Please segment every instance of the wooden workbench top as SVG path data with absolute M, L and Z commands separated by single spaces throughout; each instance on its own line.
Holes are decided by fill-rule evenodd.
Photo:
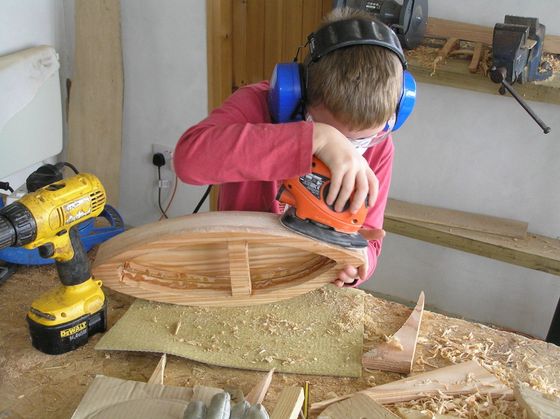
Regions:
M 43 292 L 59 285 L 54 267 L 23 267 L 0 288 L 0 418 L 70 418 L 96 374 L 146 382 L 160 359 L 156 354 L 106 353 L 93 350 L 100 334 L 93 337 L 86 346 L 67 354 L 51 356 L 40 353 L 31 346 L 25 317 L 29 304 Z M 507 384 L 520 380 L 558 395 L 560 387 L 560 347 L 507 332 L 425 311 L 413 371 L 420 372 L 474 358 L 478 359 Z M 262 373 L 209 366 L 176 357 L 168 357 L 164 384 L 179 386 L 192 386 L 198 384 L 225 388 L 240 387 L 246 393 L 262 377 Z M 311 401 L 319 401 L 337 395 L 342 395 L 402 378 L 400 374 L 375 371 L 364 371 L 363 376 L 357 379 L 278 374 L 274 377 L 271 388 L 264 402 L 265 406 L 273 406 L 280 391 L 284 386 L 302 384 L 306 380 L 310 382 Z M 366 348 L 398 330 L 411 311 L 404 306 L 366 295 L 365 336 Z M 132 302 L 132 298 L 106 290 L 109 301 L 109 328 L 119 319 Z M 522 412 L 516 402 L 500 401 L 487 406 L 478 405 L 469 409 L 507 409 L 507 417 L 522 417 Z M 427 408 L 436 408 L 442 404 L 442 400 L 427 399 L 420 402 Z

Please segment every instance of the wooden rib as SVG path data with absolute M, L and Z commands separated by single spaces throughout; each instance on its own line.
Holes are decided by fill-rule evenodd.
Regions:
M 161 357 L 161 358 L 153 372 L 147 383 L 150 384 L 158 384 L 163 385 L 164 383 L 164 373 L 166 365 L 166 354 L 164 353 Z
M 391 337 L 389 341 L 381 344 L 375 348 L 363 355 L 362 360 L 363 367 L 407 374 L 411 372 L 424 307 L 425 296 L 423 290 L 420 295 L 416 306 L 403 326 Z
M 230 241 L 228 243 L 229 269 L 231 285 L 231 292 L 233 296 L 250 296 L 252 291 L 251 274 L 249 266 L 248 247 L 247 241 L 239 241 L 241 242 Z
M 347 264 L 360 267 L 364 262 L 364 254 L 360 251 L 335 246 L 294 233 L 281 225 L 277 215 L 265 213 L 239 212 L 210 212 L 175 218 L 134 228 L 102 244 L 99 249 L 93 267 L 95 277 L 103 281 L 105 285 L 118 291 L 139 298 L 176 304 L 234 306 L 268 303 L 294 297 L 320 287 L 332 281 L 337 271 Z M 253 281 L 250 294 L 244 293 L 232 295 L 227 245 L 229 241 L 242 243 L 247 241 L 249 248 L 249 267 Z M 242 281 L 236 284 L 247 291 L 248 284 Z M 246 267 L 236 269 L 246 273 Z
M 297 419 L 301 410 L 304 400 L 304 393 L 302 387 L 289 387 L 283 389 L 280 394 L 270 417 L 270 419 Z
M 430 17 L 427 24 L 426 37 L 439 38 L 444 38 L 455 37 L 462 40 L 476 42 L 480 42 L 487 45 L 492 45 L 493 33 L 493 28 L 477 25 L 437 18 Z M 560 54 L 560 36 L 554 35 L 546 35 L 543 47 L 544 52 L 555 54 Z
M 415 375 L 411 377 L 367 389 L 359 392 L 364 394 L 381 404 L 389 404 L 403 402 L 431 396 L 443 393 L 449 395 L 469 394 L 474 393 L 486 394 L 492 397 L 503 397 L 509 399 L 513 399 L 513 391 L 502 383 L 492 374 L 475 361 L 471 361 L 460 364 L 454 365 Z M 332 404 L 352 397 L 355 393 L 312 404 L 311 411 L 320 411 Z
M 333 404 L 323 411 L 318 417 L 318 419 L 389 419 L 400 418 L 366 395 L 359 393 L 346 400 Z
M 478 42 L 476 44 L 475 42 L 473 53 L 470 64 L 469 64 L 468 68 L 470 73 L 476 73 L 478 69 L 479 63 L 481 58 L 482 50 L 482 43 Z
M 247 395 L 245 398 L 246 401 L 252 405 L 258 403 L 262 403 L 270 386 L 275 368 L 274 368 L 269 371 L 259 383 L 255 385 L 251 391 Z
M 544 394 L 538 391 L 534 390 L 523 384 L 520 383 L 515 386 L 514 391 L 515 398 L 522 407 L 526 409 L 528 418 L 531 419 L 553 419 L 560 418 L 560 398 L 550 394 Z

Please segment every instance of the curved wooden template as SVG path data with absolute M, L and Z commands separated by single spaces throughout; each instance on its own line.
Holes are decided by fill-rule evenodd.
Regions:
M 424 307 L 425 296 L 423 290 L 419 296 L 417 305 L 401 328 L 392 336 L 389 342 L 382 343 L 370 351 L 363 355 L 362 360 L 363 367 L 407 374 L 411 372 Z
M 334 246 L 293 232 L 282 226 L 277 215 L 268 213 L 246 212 L 210 212 L 171 219 L 135 228 L 113 238 L 100 246 L 93 267 L 93 274 L 111 289 L 140 298 L 176 304 L 193 305 L 247 305 L 273 302 L 294 297 L 318 288 L 334 279 L 337 271 L 347 264 L 358 266 L 364 263 L 364 256 L 361 251 Z

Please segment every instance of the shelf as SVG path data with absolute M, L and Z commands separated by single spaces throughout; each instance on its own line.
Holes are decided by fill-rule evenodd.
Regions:
M 560 276 L 560 240 L 531 233 L 522 238 L 511 237 L 443 225 L 436 220 L 429 221 L 431 222 L 400 218 L 391 215 L 390 205 L 385 215 L 384 229 L 388 232 L 478 255 L 524 267 Z M 414 207 L 415 203 L 407 205 Z M 417 206 L 423 210 L 424 206 Z

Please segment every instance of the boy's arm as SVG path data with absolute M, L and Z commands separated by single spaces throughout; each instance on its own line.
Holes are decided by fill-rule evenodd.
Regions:
M 312 149 L 313 125 L 307 122 L 298 122 L 286 124 L 271 124 L 268 112 L 266 89 L 267 85 L 263 83 L 257 85 L 239 89 L 205 119 L 186 131 L 179 140 L 174 153 L 174 164 L 177 175 L 182 181 L 192 184 L 214 184 L 256 180 L 265 181 L 283 179 L 302 175 L 308 171 L 311 165 Z
M 369 210 L 363 228 L 368 229 L 382 229 L 385 209 L 387 202 L 391 179 L 394 150 L 392 139 L 388 139 L 378 164 L 371 165 L 379 181 L 379 191 L 377 199 L 374 206 Z M 383 238 L 379 238 L 381 239 L 368 241 L 368 246 L 366 250 L 368 262 L 368 267 L 367 272 L 363 279 L 359 279 L 350 287 L 357 287 L 371 277 L 375 270 L 378 258 L 381 252 Z

